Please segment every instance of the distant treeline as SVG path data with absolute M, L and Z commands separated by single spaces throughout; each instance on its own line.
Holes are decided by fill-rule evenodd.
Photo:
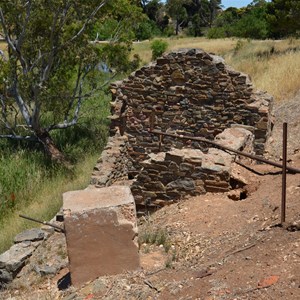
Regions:
M 201 36 L 205 35 L 210 38 L 217 38 L 234 37 L 257 39 L 278 39 L 292 36 L 297 38 L 300 33 L 300 1 L 278 0 L 273 0 L 269 2 L 262 0 L 255 0 L 247 6 L 240 8 L 230 7 L 225 10 L 222 5 L 222 0 L 168 0 L 163 3 L 159 0 L 141 0 L 138 5 L 142 6 L 144 17 L 136 25 L 133 33 L 137 40 L 143 40 L 151 38 L 155 36 L 168 36 L 182 34 L 193 36 Z M 101 28 L 103 24 L 99 28 L 101 37 L 102 32 Z M 110 36 L 102 36 L 104 39 Z

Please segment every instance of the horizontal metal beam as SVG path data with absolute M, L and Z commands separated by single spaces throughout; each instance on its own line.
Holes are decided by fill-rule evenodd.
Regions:
M 272 161 L 266 159 L 260 156 L 250 154 L 225 146 L 219 144 L 213 141 L 208 140 L 204 138 L 187 136 L 175 134 L 166 133 L 156 130 L 150 130 L 150 134 L 151 133 L 159 135 L 188 140 L 196 141 L 206 143 L 213 145 L 218 148 L 226 150 L 240 155 L 246 157 L 253 159 L 257 161 L 277 167 L 282 169 L 283 168 L 282 164 Z M 295 167 L 286 166 L 286 170 L 287 170 L 291 173 L 300 173 L 300 169 L 294 168 Z

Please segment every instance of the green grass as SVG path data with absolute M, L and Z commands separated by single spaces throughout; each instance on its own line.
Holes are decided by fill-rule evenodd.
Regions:
M 52 136 L 58 146 L 72 163 L 74 167 L 70 170 L 49 161 L 44 155 L 41 146 L 37 144 L 28 144 L 4 140 L 0 140 L 0 253 L 7 249 L 11 244 L 15 235 L 24 229 L 39 226 L 38 224 L 20 218 L 18 214 L 24 214 L 42 221 L 49 220 L 57 213 L 62 204 L 62 193 L 70 190 L 86 188 L 89 182 L 92 170 L 106 143 L 109 123 L 107 117 L 109 113 L 109 103 L 111 98 L 109 94 L 102 92 L 90 100 L 83 108 L 83 113 L 77 125 L 67 129 L 54 132 Z
M 24 193 L 24 197 L 28 197 L 26 200 L 21 197 L 20 201 L 12 211 L 8 211 L 4 218 L 2 218 L 0 225 L 0 253 L 6 250 L 11 244 L 15 235 L 25 229 L 39 226 L 38 224 L 21 218 L 20 219 L 19 214 L 23 214 L 43 221 L 53 218 L 62 205 L 62 193 L 70 190 L 74 190 L 86 188 L 89 183 L 91 173 L 96 161 L 100 154 L 101 150 L 100 148 L 98 153 L 89 154 L 78 163 L 72 173 L 69 173 L 65 171 L 57 171 L 51 177 L 43 176 L 36 186 L 32 186 L 33 190 L 29 194 Z

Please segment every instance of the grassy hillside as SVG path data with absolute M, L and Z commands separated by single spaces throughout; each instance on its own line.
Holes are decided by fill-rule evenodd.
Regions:
M 174 38 L 172 39 L 164 39 L 169 43 L 168 51 L 183 48 L 200 48 L 208 52 L 211 52 L 224 57 L 227 64 L 233 67 L 237 70 L 249 74 L 256 88 L 268 92 L 274 96 L 277 101 L 281 101 L 289 98 L 295 95 L 300 88 L 299 77 L 300 79 L 300 40 L 291 39 L 287 40 L 273 41 L 268 40 L 264 41 L 252 40 L 228 39 L 210 40 L 203 38 Z M 151 50 L 150 48 L 151 42 L 147 41 L 134 44 L 134 53 L 138 53 L 144 63 L 148 63 L 151 59 Z
M 75 128 L 57 133 L 55 138 L 60 147 L 74 163 L 75 168 L 71 171 L 62 169 L 45 162 L 42 152 L 34 150 L 31 146 L 25 147 L 21 145 L 9 143 L 0 140 L 0 253 L 9 247 L 14 236 L 25 228 L 37 226 L 35 224 L 17 217 L 21 213 L 42 220 L 50 220 L 62 205 L 62 193 L 69 190 L 85 188 L 88 184 L 91 172 L 101 152 L 107 137 L 107 128 L 108 124 L 106 118 L 109 113 L 109 106 L 110 96 L 102 92 L 93 99 L 93 109 L 89 106 L 84 108 L 85 113 L 83 117 L 86 122 L 82 122 Z M 268 41 L 252 41 L 232 39 L 212 40 L 201 38 L 176 38 L 167 40 L 169 46 L 168 51 L 180 48 L 200 48 L 224 57 L 227 64 L 232 66 L 237 70 L 250 74 L 256 88 L 267 91 L 279 101 L 287 99 L 296 94 L 300 88 L 300 40 Z M 151 42 L 148 41 L 134 44 L 134 50 L 132 54 L 138 53 L 144 64 L 148 63 L 152 56 L 150 48 Z M 6 44 L 0 43 L 0 49 L 4 49 Z

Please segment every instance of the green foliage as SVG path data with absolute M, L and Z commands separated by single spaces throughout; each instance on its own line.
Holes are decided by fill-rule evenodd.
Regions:
M 173 18 L 176 24 L 175 29 L 175 33 L 177 36 L 179 32 L 179 28 L 182 23 L 187 20 L 188 16 L 186 8 L 185 9 L 184 4 L 188 2 L 187 0 L 184 1 L 180 0 L 167 0 L 166 5 L 166 7 L 167 11 L 171 18 Z
M 174 29 L 172 25 L 168 25 L 168 26 L 164 28 L 163 32 L 163 36 L 170 37 L 174 34 Z
M 272 38 L 282 38 L 290 36 L 298 37 L 300 34 L 300 2 L 291 0 L 288 1 L 284 0 L 272 0 L 271 2 L 263 0 L 255 0 L 248 6 L 240 9 L 230 8 L 220 13 L 214 21 L 213 26 L 218 29 L 209 31 L 209 37 L 211 38 L 220 37 L 222 30 L 219 28 L 223 28 L 226 37 L 235 36 L 243 38 L 261 39 Z
M 6 217 L 22 207 L 27 203 L 31 202 L 33 197 L 37 194 L 43 182 L 49 181 L 64 174 L 66 178 L 72 179 L 73 172 L 57 164 L 53 164 L 50 160 L 46 160 L 38 144 L 34 145 L 24 142 L 0 140 L 0 225 Z M 106 143 L 108 132 L 108 121 L 110 96 L 103 92 L 97 97 L 93 97 L 90 101 L 85 103 L 83 109 L 83 113 L 79 121 L 75 126 L 60 131 L 56 131 L 53 137 L 56 143 L 64 152 L 69 160 L 74 164 L 85 157 L 94 153 L 99 153 Z
M 216 27 L 221 27 L 230 26 L 232 25 L 241 18 L 241 11 L 236 8 L 230 7 L 218 15 L 214 21 L 213 25 Z
M 226 29 L 222 27 L 212 27 L 214 28 L 210 28 L 207 33 L 207 38 L 212 39 L 216 39 L 223 38 L 227 37 L 226 33 Z
M 268 4 L 267 11 L 267 19 L 270 25 L 270 37 L 275 38 L 280 38 L 289 36 L 293 36 L 300 37 L 300 2 L 292 0 L 274 0 Z
M 90 36 L 91 40 L 95 40 L 96 38 L 101 41 L 105 40 L 106 41 L 126 43 L 131 40 L 135 39 L 135 30 L 139 25 L 147 20 L 147 17 L 141 13 L 141 8 L 133 4 L 133 1 L 129 0 L 116 0 L 108 2 L 106 10 L 107 14 L 103 14 L 103 16 L 98 19 L 93 26 Z
M 200 16 L 197 14 L 196 14 L 192 16 L 191 22 L 191 26 L 189 28 L 189 35 L 191 35 L 195 37 L 201 36 L 202 35 L 201 26 L 202 24 Z
M 263 39 L 267 38 L 268 34 L 268 25 L 266 19 L 266 12 L 265 7 L 256 7 L 252 9 L 239 20 L 234 24 L 233 32 L 234 36 L 246 38 L 259 39 Z
M 268 37 L 269 31 L 269 27 L 266 16 L 267 3 L 264 1 L 257 1 L 250 5 L 246 8 L 238 9 L 234 8 L 230 8 L 218 15 L 214 22 L 214 27 L 208 31 L 208 38 L 217 38 L 234 36 L 242 38 L 260 39 L 264 39 Z
M 148 20 L 139 24 L 135 30 L 135 38 L 138 40 L 145 40 L 153 38 L 154 36 L 158 36 L 161 35 L 160 29 L 158 27 L 155 23 L 156 22 Z
M 0 91 L 1 107 L 0 138 L 13 138 L 18 139 L 25 138 L 43 143 L 46 153 L 51 154 L 46 138 L 52 142 L 52 138 L 49 133 L 75 126 L 81 118 L 82 110 L 86 102 L 90 101 L 92 95 L 99 92 L 102 87 L 99 72 L 103 78 L 108 74 L 99 68 L 100 63 L 107 66 L 116 71 L 127 72 L 132 66 L 129 60 L 129 53 L 131 49 L 131 40 L 134 36 L 134 28 L 139 21 L 145 18 L 140 14 L 141 9 L 130 0 L 121 0 L 109 1 L 103 6 L 101 1 L 95 0 L 90 0 L 82 2 L 71 1 L 67 4 L 62 0 L 40 1 L 28 1 L 24 4 L 21 0 L 6 1 L 0 0 L 1 17 L 9 49 L 7 59 L 0 59 Z M 96 33 L 110 39 L 112 43 L 98 47 L 89 40 Z
M 153 60 L 158 58 L 160 56 L 167 50 L 168 44 L 166 41 L 160 40 L 155 40 L 151 43 L 152 57 Z
M 163 8 L 163 4 L 158 0 L 150 0 L 143 8 L 144 12 L 148 17 L 149 19 L 153 21 L 157 21 L 159 14 L 160 10 Z

